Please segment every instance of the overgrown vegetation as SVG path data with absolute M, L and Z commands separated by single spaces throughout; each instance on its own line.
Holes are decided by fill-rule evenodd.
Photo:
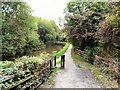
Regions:
M 78 0 L 71 0 L 67 5 L 66 9 L 65 10 L 66 15 L 65 18 L 66 20 L 65 27 L 67 31 L 66 31 L 69 37 L 69 41 L 73 44 L 74 47 L 81 50 L 85 52 L 90 63 L 93 64 L 94 64 L 95 56 L 96 55 L 106 59 L 106 61 L 109 59 L 114 61 L 112 62 L 114 62 L 119 64 L 120 56 L 119 57 L 120 51 L 120 29 L 120 10 L 120 2 L 108 2 L 110 1 L 104 2 L 99 2 L 96 0 L 93 1 L 95 2 L 86 2 Z M 113 63 L 110 63 L 110 61 L 106 68 L 102 68 L 103 67 L 102 63 L 100 63 L 101 65 L 102 70 L 100 71 L 104 71 L 111 68 L 108 68 L 111 67 L 115 72 L 119 73 L 120 69 L 119 71 L 118 65 L 114 67 L 113 67 Z M 109 78 L 110 75 L 111 74 L 107 74 Z M 119 75 L 116 79 L 118 80 Z M 116 69 L 118 70 L 115 71 L 115 70 Z
M 47 77 L 49 78 L 45 80 L 47 81 L 43 83 L 38 89 L 39 90 L 41 88 L 54 88 L 55 82 L 55 80 L 54 80 L 57 74 L 57 72 L 58 68 L 54 68 L 53 71 L 53 73 L 49 76 L 51 77 Z
M 42 42 L 46 45 L 48 45 L 54 43 L 59 40 L 60 40 L 60 30 L 57 25 L 56 25 L 54 21 L 50 20 L 52 21 L 45 20 L 43 19 L 39 19 L 38 22 L 38 34 L 40 35 L 39 39 L 43 41 Z
M 90 72 L 92 72 L 96 80 L 98 81 L 102 88 L 118 88 L 118 85 L 116 81 L 107 77 L 105 74 L 100 71 L 101 70 L 95 67 L 94 66 L 94 65 L 89 64 L 91 63 L 85 62 L 85 59 L 83 57 L 76 55 L 74 51 L 73 52 L 73 48 L 71 53 L 72 57 L 76 64 L 79 68 L 83 68 L 85 65 L 89 71 L 90 69 Z
M 20 58 L 19 57 L 19 62 L 18 60 L 14 61 L 1 61 L 0 64 L 0 80 L 1 80 L 0 84 L 0 88 L 3 89 L 4 89 L 16 84 L 16 82 L 20 81 L 20 80 L 24 79 L 28 76 L 30 75 L 34 75 L 35 71 L 36 73 L 37 68 L 39 68 L 43 63 L 44 62 L 48 59 L 46 58 L 49 58 L 49 54 L 47 53 L 42 53 L 38 56 L 36 57 L 32 56 L 34 57 L 24 56 Z M 11 79 L 6 82 L 2 82 L 2 80 L 8 76 L 11 76 L 9 75 L 13 75 L 16 77 L 13 79 Z M 31 81 L 33 82 L 36 80 Z M 30 80 L 29 85 L 31 82 Z
M 87 50 L 91 52 L 92 51 L 94 51 L 93 54 L 100 53 L 99 50 L 103 48 L 105 53 L 105 49 L 107 50 L 107 48 L 112 48 L 114 50 L 110 50 L 110 49 L 108 51 L 113 51 L 115 52 L 114 46 L 116 46 L 117 52 L 119 49 L 118 50 L 119 46 L 119 3 L 111 2 L 81 2 L 77 0 L 72 2 L 69 2 L 67 7 L 65 11 L 66 11 L 66 18 L 65 16 L 67 23 L 65 24 L 65 28 L 67 28 L 69 37 L 70 35 L 70 40 L 75 47 L 79 47 L 82 50 Z M 109 43 L 113 43 L 112 45 L 108 44 Z M 114 20 L 118 20 L 116 22 L 116 24 Z M 112 15 L 112 16 L 107 15 L 109 14 Z M 113 33 L 113 29 L 115 29 L 114 31 Z M 114 41 L 113 39 L 114 37 Z M 101 54 L 103 54 L 102 52 Z M 109 30 L 106 30 L 107 29 Z M 108 41 L 109 39 L 109 42 Z

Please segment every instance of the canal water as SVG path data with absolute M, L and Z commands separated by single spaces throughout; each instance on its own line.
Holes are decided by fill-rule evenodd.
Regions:
M 50 54 L 51 55 L 61 50 L 64 46 L 65 45 L 51 45 L 53 46 L 49 46 L 45 48 L 35 51 L 32 52 L 24 55 L 18 56 L 20 55 L 13 57 L 3 57 L 2 60 L 5 61 L 6 60 L 13 61 L 18 58 L 24 56 L 38 56 L 42 53 L 45 52 Z
M 53 54 L 59 51 L 63 48 L 63 45 L 53 45 L 55 46 L 50 46 L 41 50 L 30 52 L 32 53 L 27 54 L 27 56 L 37 56 L 41 54 L 39 53 L 47 52 L 45 53 Z

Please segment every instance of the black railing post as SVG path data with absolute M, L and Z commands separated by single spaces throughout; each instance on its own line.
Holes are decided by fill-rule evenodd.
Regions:
M 65 55 L 63 55 L 63 68 L 65 68 Z
M 50 59 L 50 73 L 52 70 L 52 59 Z
M 62 55 L 61 58 L 61 67 L 62 69 L 65 68 L 65 55 Z
M 54 65 L 56 68 L 56 56 L 54 56 Z
M 61 70 L 63 67 L 63 57 L 61 55 Z

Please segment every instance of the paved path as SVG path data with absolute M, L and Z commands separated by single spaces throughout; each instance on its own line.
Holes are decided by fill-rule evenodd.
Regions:
M 57 75 L 55 79 L 55 84 L 54 88 L 100 88 L 100 87 L 96 81 L 95 82 L 94 76 L 85 68 L 87 67 L 81 68 L 81 69 L 76 66 L 71 56 L 71 51 L 72 45 L 70 45 L 70 46 L 66 53 L 65 52 L 66 59 L 65 64 L 66 62 L 65 69 L 61 70 L 60 69 L 57 73 Z

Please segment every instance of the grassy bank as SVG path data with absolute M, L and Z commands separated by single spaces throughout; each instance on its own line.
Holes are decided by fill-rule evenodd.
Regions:
M 55 58 L 58 58 L 64 54 L 67 50 L 68 49 L 70 44 L 69 43 L 65 43 L 67 44 L 62 48 L 64 49 L 62 49 L 57 53 L 56 53 L 53 55 L 57 57 Z
M 83 58 L 79 56 L 74 53 L 73 48 L 71 53 L 72 57 L 74 60 L 77 66 L 81 68 L 84 66 L 86 66 L 89 71 L 92 72 L 95 78 L 103 88 L 118 88 L 118 85 L 116 81 L 112 80 L 105 75 L 101 72 L 100 71 L 99 69 L 95 67 L 91 64 L 87 62 L 85 62 L 84 58 Z
M 59 68 L 54 68 L 53 72 L 51 74 L 46 80 L 37 90 L 40 90 L 42 88 L 54 88 L 56 75 L 57 75 L 57 70 L 59 70 Z

